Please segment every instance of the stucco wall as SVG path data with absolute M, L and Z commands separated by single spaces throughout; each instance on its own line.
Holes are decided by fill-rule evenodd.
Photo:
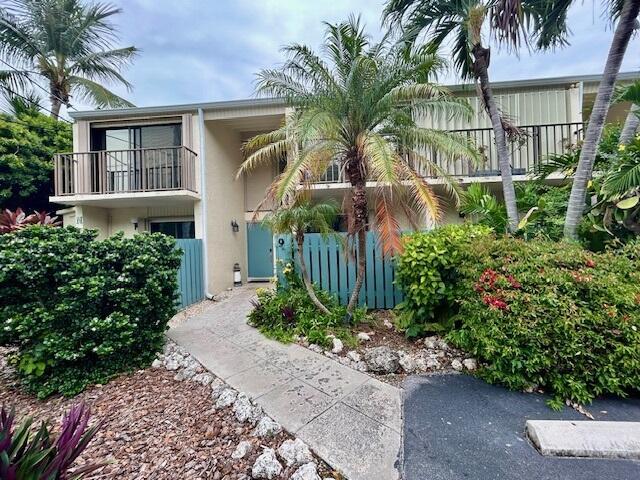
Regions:
M 206 184 L 207 206 L 206 216 L 207 232 L 208 292 L 215 294 L 233 285 L 233 264 L 240 263 L 243 279 L 247 278 L 246 226 L 245 218 L 244 179 L 236 180 L 235 175 L 241 163 L 241 135 L 220 121 L 207 121 L 205 125 L 206 165 Z M 233 219 L 239 224 L 239 232 L 233 232 L 231 226 Z

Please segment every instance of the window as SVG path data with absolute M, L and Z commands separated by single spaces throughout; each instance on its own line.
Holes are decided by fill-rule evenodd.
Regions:
M 101 156 L 92 156 L 91 168 L 92 172 L 92 191 L 100 191 L 104 187 L 109 193 L 145 190 L 179 189 L 182 172 L 182 156 L 179 148 L 182 142 L 182 133 L 181 124 L 175 124 L 98 128 L 91 128 L 91 151 L 106 151 L 105 162 L 101 164 Z
M 152 221 L 150 224 L 150 231 L 153 233 L 161 233 L 179 239 L 195 238 L 195 222 L 191 220 L 192 221 Z

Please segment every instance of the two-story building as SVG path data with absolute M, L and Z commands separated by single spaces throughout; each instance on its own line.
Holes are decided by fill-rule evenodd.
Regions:
M 144 231 L 161 232 L 180 238 L 202 239 L 205 288 L 208 294 L 215 294 L 233 285 L 233 264 L 240 264 L 243 279 L 263 279 L 273 276 L 273 241 L 270 233 L 253 220 L 255 210 L 281 166 L 263 167 L 244 178 L 236 179 L 236 172 L 242 161 L 241 144 L 254 134 L 275 129 L 284 121 L 286 105 L 277 99 L 257 99 L 181 105 L 73 112 L 73 152 L 58 154 L 55 159 L 55 194 L 49 200 L 67 207 L 59 211 L 66 225 L 97 229 L 102 238 L 123 230 L 126 235 Z M 494 92 L 503 112 L 527 134 L 511 145 L 514 180 L 525 181 L 527 172 L 551 154 L 563 152 L 580 141 L 601 76 L 591 75 L 494 83 Z M 470 122 L 454 121 L 444 118 L 422 118 L 421 123 L 446 130 L 458 131 L 474 139 L 484 152 L 485 164 L 474 167 L 468 162 L 461 161 L 443 165 L 460 183 L 483 182 L 500 193 L 500 174 L 489 121 L 480 104 L 473 85 L 450 86 L 455 95 L 468 97 L 476 113 Z M 322 181 L 312 187 L 316 198 L 341 197 L 349 187 L 337 168 L 328 170 Z M 608 120 L 622 122 L 626 116 L 628 105 L 614 105 Z M 461 221 L 455 209 L 449 204 L 443 222 Z M 637 73 L 623 73 L 619 80 L 626 82 L 640 78 Z M 430 176 L 428 180 L 438 192 L 441 179 Z

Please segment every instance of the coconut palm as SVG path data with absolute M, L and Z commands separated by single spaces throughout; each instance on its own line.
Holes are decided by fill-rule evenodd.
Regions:
M 521 41 L 526 41 L 530 31 L 535 32 L 539 24 L 539 19 L 534 8 L 506 11 L 508 1 L 456 0 L 452 1 L 434 0 L 389 0 L 386 5 L 383 16 L 392 25 L 403 28 L 403 41 L 414 45 L 423 35 L 427 43 L 438 48 L 447 40 L 453 39 L 453 63 L 463 79 L 474 79 L 478 86 L 478 94 L 491 121 L 502 180 L 503 194 L 507 210 L 509 231 L 516 232 L 518 223 L 518 213 L 515 190 L 512 178 L 510 153 L 507 143 L 508 137 L 515 136 L 519 133 L 506 119 L 495 100 L 489 80 L 490 48 L 484 46 L 482 31 L 486 23 L 490 22 L 499 40 L 514 48 L 520 47 Z
M 588 125 L 581 151 L 578 166 L 574 177 L 566 215 L 564 232 L 567 239 L 575 239 L 577 235 L 577 228 L 582 218 L 584 211 L 584 203 L 588 183 L 591 179 L 598 146 L 614 91 L 615 82 L 628 44 L 637 23 L 637 18 L 640 11 L 640 0 L 618 0 L 611 2 L 613 10 L 612 16 L 617 17 L 617 24 L 612 42 L 609 51 L 602 79 L 600 83 Z M 567 1 L 558 3 L 572 3 Z
M 112 92 L 104 86 L 104 82 L 112 82 L 130 88 L 131 86 L 121 74 L 121 69 L 131 61 L 138 51 L 135 47 L 114 48 L 118 36 L 110 18 L 122 11 L 108 3 L 83 3 L 79 0 L 9 0 L 0 9 L 0 57 L 6 69 L 0 71 L 0 84 L 12 91 L 30 89 L 32 83 L 45 84 L 50 97 L 52 117 L 58 118 L 61 105 L 70 106 L 72 96 L 79 100 L 91 102 L 99 108 L 110 107 L 132 106 L 131 103 Z
M 632 84 L 618 90 L 616 96 L 616 102 L 630 102 L 631 106 L 625 121 L 620 137 L 619 143 L 623 145 L 629 144 L 633 139 L 640 125 L 640 81 L 637 81 Z
M 457 187 L 444 168 L 429 156 L 434 151 L 443 159 L 480 158 L 477 150 L 462 136 L 416 126 L 416 118 L 427 113 L 443 113 L 469 116 L 472 110 L 465 101 L 451 97 L 446 90 L 430 81 L 441 61 L 427 50 L 402 53 L 387 34 L 380 43 L 371 43 L 357 19 L 352 17 L 346 22 L 325 25 L 324 56 L 317 55 L 307 46 L 295 44 L 285 48 L 288 58 L 280 69 L 263 70 L 258 75 L 258 93 L 282 98 L 292 107 L 282 127 L 272 132 L 253 137 L 244 146 L 245 159 L 237 175 L 243 174 L 264 163 L 277 162 L 285 155 L 288 161 L 284 172 L 278 176 L 269 189 L 265 201 L 288 204 L 300 191 L 319 179 L 331 167 L 338 169 L 350 184 L 350 190 L 345 195 L 343 206 L 348 222 L 348 239 L 357 256 L 356 282 L 348 304 L 349 313 L 356 305 L 366 269 L 365 243 L 369 220 L 369 200 L 375 204 L 375 222 L 384 252 L 394 252 L 401 248 L 399 226 L 394 207 L 399 205 L 408 215 L 420 215 L 422 220 L 439 218 L 440 208 L 437 197 L 425 178 L 426 174 L 436 174 L 442 177 L 450 195 L 457 199 Z M 367 189 L 367 181 L 374 182 L 375 188 Z
M 330 314 L 329 310 L 323 305 L 316 295 L 307 270 L 303 252 L 304 239 L 305 233 L 309 231 L 327 235 L 333 232 L 333 225 L 339 212 L 338 204 L 331 202 L 313 204 L 307 199 L 298 199 L 296 203 L 286 208 L 277 209 L 266 217 L 262 222 L 276 234 L 292 234 L 295 239 L 302 280 L 310 298 L 320 311 L 326 314 Z

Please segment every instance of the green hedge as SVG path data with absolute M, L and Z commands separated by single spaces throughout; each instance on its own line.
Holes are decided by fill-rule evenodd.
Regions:
M 400 260 L 401 280 L 414 282 L 402 286 L 410 297 L 403 309 L 418 305 L 413 318 L 422 318 L 416 312 L 438 321 L 441 313 L 452 329 L 447 338 L 453 344 L 481 360 L 478 375 L 492 383 L 499 383 L 517 391 L 539 386 L 553 395 L 552 406 L 558 407 L 567 399 L 583 404 L 602 394 L 624 395 L 639 391 L 640 367 L 640 242 L 631 243 L 620 249 L 595 254 L 575 244 L 538 240 L 529 241 L 470 232 L 468 238 L 464 238 L 465 227 L 448 227 L 426 234 L 411 235 L 407 240 L 405 252 Z M 436 306 L 430 315 L 423 313 L 430 304 Z M 452 256 L 444 260 L 437 256 Z
M 478 238 L 490 235 L 491 229 L 485 226 L 470 224 L 444 226 L 431 231 L 416 233 L 404 237 L 403 252 L 398 261 L 396 271 L 396 280 L 406 299 L 398 307 L 397 326 L 410 337 L 421 335 L 427 332 L 442 332 L 451 329 L 456 295 L 456 288 L 459 275 L 457 269 L 461 261 L 462 256 Z
M 159 234 L 141 234 L 129 239 L 119 235 L 103 240 L 95 240 L 96 232 L 71 228 L 30 227 L 19 232 L 0 236 L 0 344 L 19 347 L 15 362 L 26 385 L 41 397 L 59 392 L 68 395 L 76 394 L 91 383 L 101 383 L 118 373 L 148 365 L 162 345 L 167 322 L 176 312 L 177 272 L 181 256 L 172 238 Z

